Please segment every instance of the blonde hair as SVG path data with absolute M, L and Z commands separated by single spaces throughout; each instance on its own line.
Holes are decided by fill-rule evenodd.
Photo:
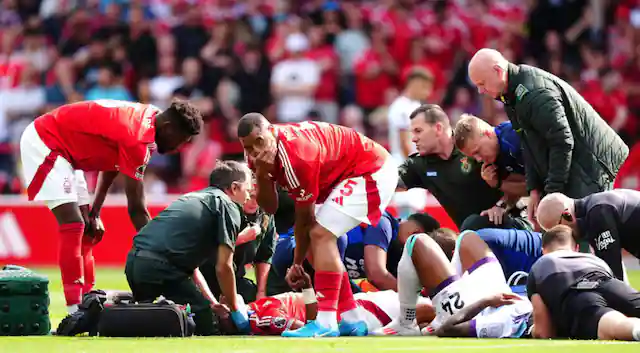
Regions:
M 485 129 L 490 125 L 485 121 L 473 115 L 469 114 L 462 114 L 460 118 L 457 122 L 454 129 L 454 134 L 455 144 L 458 149 L 463 149 L 468 141 L 469 140 L 477 136 L 480 136 Z

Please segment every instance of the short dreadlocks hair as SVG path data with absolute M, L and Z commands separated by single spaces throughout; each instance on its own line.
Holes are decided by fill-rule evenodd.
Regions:
M 192 105 L 187 101 L 184 100 L 174 99 L 168 109 L 164 113 L 167 117 L 169 121 L 185 133 L 190 136 L 198 135 L 202 129 L 203 121 L 203 117 L 199 110 Z
M 422 229 L 424 233 L 429 233 L 441 227 L 439 222 L 435 218 L 430 215 L 426 213 L 415 213 L 408 216 L 407 220 L 413 221 L 417 223 Z

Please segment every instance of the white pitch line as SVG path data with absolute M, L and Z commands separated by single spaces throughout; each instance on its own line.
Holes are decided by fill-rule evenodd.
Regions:
M 601 342 L 593 341 L 539 341 L 536 343 L 510 344 L 498 344 L 494 345 L 490 344 L 484 345 L 448 345 L 444 346 L 432 345 L 433 346 L 427 345 L 416 347 L 398 347 L 380 348 L 379 351 L 396 351 L 439 350 L 443 350 L 472 349 L 476 350 L 481 349 L 504 349 L 509 348 L 532 347 L 544 348 L 548 347 L 590 345 L 621 345 L 636 344 L 638 343 L 630 342 L 602 341 Z

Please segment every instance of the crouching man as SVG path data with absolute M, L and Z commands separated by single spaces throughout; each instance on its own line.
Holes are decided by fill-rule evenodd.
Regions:
M 565 225 L 558 225 L 547 230 L 543 236 L 543 255 L 533 266 L 528 278 L 527 291 L 533 305 L 534 324 L 532 334 L 533 338 L 559 338 L 640 341 L 640 293 L 615 277 L 612 270 L 604 261 L 593 255 L 576 252 L 578 248 L 572 229 Z
M 218 162 L 210 177 L 210 187 L 184 195 L 170 205 L 151 221 L 134 237 L 132 250 L 128 254 L 125 271 L 128 282 L 136 301 L 152 301 L 160 295 L 179 304 L 190 304 L 195 317 L 197 335 L 211 335 L 215 333 L 213 312 L 219 315 L 230 315 L 240 332 L 249 332 L 249 323 L 245 310 L 239 310 L 239 304 L 236 298 L 236 283 L 233 265 L 234 248 L 241 224 L 241 211 L 240 206 L 248 200 L 252 177 L 247 165 L 236 162 Z M 223 295 L 229 299 L 228 307 L 219 304 L 209 288 L 198 267 L 211 257 L 216 257 L 216 274 Z

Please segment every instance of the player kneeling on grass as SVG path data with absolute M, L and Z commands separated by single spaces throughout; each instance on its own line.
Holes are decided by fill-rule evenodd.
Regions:
M 218 162 L 210 177 L 210 187 L 184 195 L 170 205 L 152 220 L 134 237 L 132 250 L 128 254 L 125 271 L 128 282 L 136 301 L 151 301 L 161 295 L 179 304 L 190 304 L 195 317 L 197 335 L 210 335 L 215 333 L 213 310 L 219 315 L 230 315 L 233 321 L 241 332 L 249 332 L 248 319 L 237 300 L 233 261 L 235 242 L 241 226 L 241 210 L 239 206 L 248 201 L 252 178 L 250 170 L 243 163 L 228 161 Z M 198 268 L 210 257 L 216 257 L 216 275 L 224 296 L 231 299 L 227 302 L 228 307 L 220 305 L 213 295 Z
M 528 279 L 527 290 L 532 302 L 534 323 L 532 334 L 533 338 L 560 338 L 640 341 L 640 293 L 615 277 L 610 267 L 602 260 L 594 255 L 576 252 L 579 248 L 571 228 L 565 225 L 558 225 L 547 230 L 543 236 L 543 256 L 533 265 Z
M 461 256 L 461 265 L 459 269 L 451 263 L 440 245 L 431 237 L 424 234 L 415 234 L 408 238 L 399 266 L 398 291 L 401 309 L 401 317 L 374 334 L 380 335 L 421 335 L 415 317 L 416 302 L 421 288 L 424 288 L 431 298 L 437 317 L 424 329 L 425 334 L 437 333 L 442 335 L 453 334 L 454 331 L 438 331 L 444 326 L 443 330 L 452 327 L 457 328 L 466 321 L 453 322 L 452 316 L 464 309 L 497 294 L 510 292 L 499 264 L 486 245 L 479 251 L 474 251 L 467 255 L 465 250 Z M 515 323 L 508 322 L 510 326 L 491 335 L 493 337 L 510 337 L 517 334 L 512 331 L 512 326 L 522 326 L 526 329 L 526 318 Z M 455 255 L 455 242 L 449 242 L 447 253 Z M 475 335 L 480 336 L 489 335 L 488 331 L 481 328 Z M 506 295 L 505 300 L 511 300 L 517 296 Z M 481 323 L 477 320 L 464 326 Z M 440 229 L 439 233 L 453 232 Z M 445 234 L 433 234 L 435 238 Z M 496 275 L 498 280 L 491 279 Z M 465 271 L 469 274 L 461 276 Z M 510 321 L 514 317 L 507 316 Z M 491 305 L 493 301 L 486 304 Z
M 281 335 L 284 331 L 300 329 L 306 321 L 316 319 L 318 307 L 317 300 L 312 285 L 311 278 L 301 266 L 295 265 L 290 270 L 290 277 L 304 288 L 302 293 L 289 292 L 265 298 L 249 304 L 249 318 L 251 325 L 251 333 L 255 335 Z M 357 306 L 363 309 L 367 331 L 373 331 L 382 327 L 401 314 L 397 293 L 390 290 L 376 292 L 358 293 L 354 295 Z M 430 322 L 435 317 L 435 313 L 428 298 L 421 298 L 416 307 L 416 314 L 418 322 Z M 221 328 L 225 334 L 235 334 L 235 330 L 229 322 L 222 322 L 230 318 L 221 318 Z
M 104 230 L 99 219 L 100 211 L 110 185 L 119 172 L 126 176 L 125 188 L 130 218 L 136 230 L 140 230 L 150 219 L 144 200 L 143 176 L 152 152 L 167 153 L 173 152 L 200 132 L 202 121 L 201 113 L 185 102 L 175 102 L 164 112 L 150 105 L 112 100 L 96 100 L 65 105 L 35 119 L 23 132 L 20 143 L 23 182 L 26 186 L 29 200 L 44 201 L 52 211 L 59 225 L 59 263 L 66 302 L 70 314 L 76 311 L 83 294 L 90 291 L 95 282 L 95 266 L 91 248 L 102 238 Z M 101 171 L 93 207 L 89 209 L 89 197 L 83 171 Z
M 241 118 L 238 124 L 238 134 L 251 164 L 255 171 L 258 184 L 258 202 L 265 211 L 273 214 L 277 208 L 276 183 L 285 188 L 296 201 L 294 233 L 296 244 L 293 265 L 302 265 L 310 249 L 315 273 L 315 287 L 318 294 L 318 318 L 296 331 L 288 331 L 287 335 L 293 337 L 323 337 L 343 335 L 364 335 L 365 325 L 362 312 L 354 300 L 348 275 L 345 271 L 338 251 L 336 239 L 361 223 L 376 225 L 393 196 L 398 180 L 398 171 L 391 157 L 384 147 L 352 129 L 341 126 L 318 122 L 304 122 L 297 124 L 271 124 L 261 114 L 251 113 Z M 344 313 L 340 324 L 336 321 L 338 309 Z M 322 204 L 316 213 L 316 204 Z

